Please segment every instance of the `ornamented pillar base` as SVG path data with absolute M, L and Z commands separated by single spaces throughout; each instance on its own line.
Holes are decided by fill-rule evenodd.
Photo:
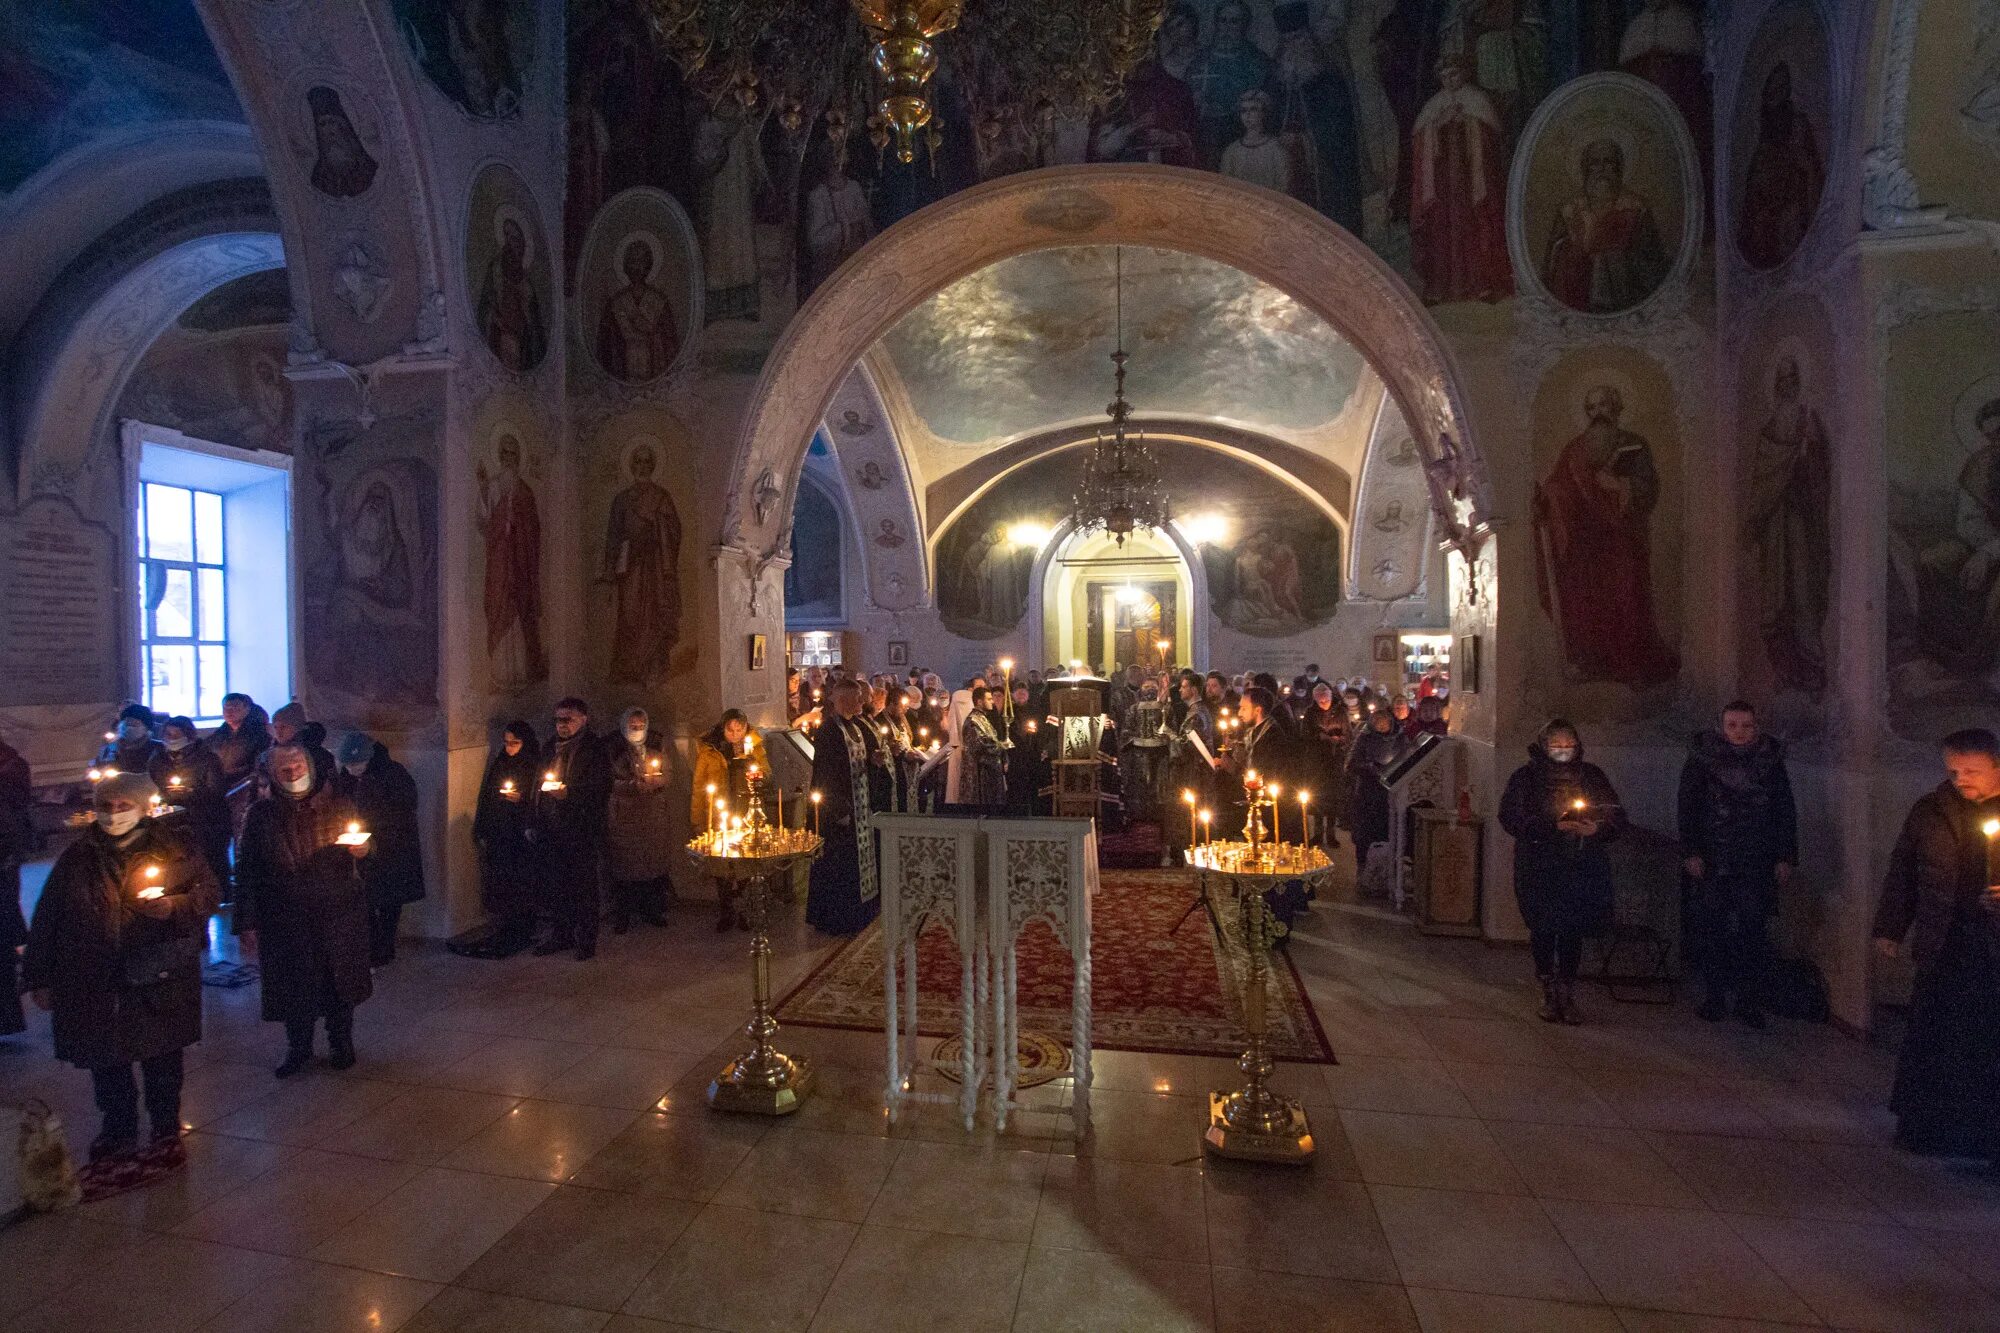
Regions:
M 1265 1094 L 1269 1102 L 1260 1109 L 1252 1107 L 1244 1091 L 1210 1093 L 1210 1122 L 1203 1137 L 1206 1150 L 1218 1156 L 1232 1159 L 1296 1165 L 1308 1164 L 1316 1151 L 1307 1116 L 1301 1105 Z
M 734 1060 L 722 1070 L 708 1088 L 707 1099 L 712 1109 L 731 1113 L 776 1116 L 787 1115 L 797 1111 L 810 1092 L 813 1077 L 810 1065 L 804 1060 L 773 1052 L 759 1062 L 754 1052 Z

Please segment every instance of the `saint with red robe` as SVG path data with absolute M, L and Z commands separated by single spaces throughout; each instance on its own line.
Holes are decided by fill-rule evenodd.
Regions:
M 1793 100 L 1790 65 L 1780 60 L 1767 76 L 1761 93 L 1757 141 L 1751 152 L 1740 195 L 1737 228 L 1739 246 L 1745 259 L 1757 269 L 1771 269 L 1788 259 L 1803 240 L 1819 207 L 1825 181 L 1825 167 L 1814 126 Z
M 1680 668 L 1678 654 L 1662 641 L 1655 617 L 1649 524 L 1660 498 L 1660 483 L 1648 441 L 1619 425 L 1625 405 L 1617 388 L 1600 384 L 1585 393 L 1586 429 L 1565 446 L 1551 475 L 1537 488 L 1534 501 L 1537 585 L 1542 606 L 1558 626 L 1566 665 L 1577 678 L 1646 686 L 1670 680 Z
M 1471 82 L 1465 61 L 1449 57 L 1440 67 L 1441 88 L 1418 114 L 1413 135 L 1411 207 L 1412 262 L 1427 304 L 1471 300 L 1498 301 L 1514 294 L 1505 230 L 1507 152 L 1503 118 L 1491 98 Z
M 1586 144 L 1581 155 L 1582 192 L 1564 203 L 1553 226 L 1541 269 L 1543 284 L 1555 299 L 1575 310 L 1604 315 L 1631 309 L 1652 295 L 1666 278 L 1670 264 L 1649 202 L 1624 187 L 1624 152 L 1614 139 L 1599 139 Z
M 521 447 L 517 436 L 509 433 L 500 436 L 497 452 L 502 473 L 494 487 L 482 463 L 476 473 L 479 492 L 478 522 L 485 548 L 484 603 L 488 651 L 496 680 L 509 689 L 547 679 L 547 663 L 540 635 L 540 523 L 536 496 L 520 473 Z

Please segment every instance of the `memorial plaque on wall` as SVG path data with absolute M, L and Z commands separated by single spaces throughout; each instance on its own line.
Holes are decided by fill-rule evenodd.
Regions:
M 120 582 L 117 578 L 116 538 L 105 525 L 85 521 L 67 500 L 39 496 L 17 513 L 0 513 L 0 707 L 110 702 L 118 697 L 118 625 Z

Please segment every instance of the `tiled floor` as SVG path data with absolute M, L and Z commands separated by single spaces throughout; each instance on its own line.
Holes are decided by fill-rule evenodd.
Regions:
M 666 930 L 609 938 L 598 960 L 467 961 L 419 948 L 385 971 L 360 1019 L 358 1068 L 276 1083 L 276 1030 L 258 1021 L 255 990 L 214 993 L 187 1087 L 190 1169 L 154 1189 L 0 1230 L 0 1327 L 19 1330 L 442 1333 L 891 1330 L 1543 1333 L 1734 1333 L 1803 1326 L 1938 1333 L 2000 1328 L 2000 1179 L 1902 1157 L 1888 1147 L 1888 1056 L 1819 1028 L 1707 1026 L 1680 1009 L 1619 1005 L 1591 994 L 1591 1025 L 1557 1030 L 1535 1022 L 1520 951 L 1421 937 L 1376 917 L 1324 907 L 1303 922 L 1292 947 L 1342 1064 L 1284 1069 L 1283 1082 L 1308 1102 L 1321 1152 L 1307 1172 L 1202 1161 L 1203 1094 L 1234 1073 L 1223 1060 L 1100 1052 L 1093 1136 L 1075 1137 L 1057 1084 L 1002 1137 L 924 1110 L 890 1126 L 879 1105 L 881 1041 L 868 1034 L 789 1029 L 782 1044 L 819 1062 L 818 1095 L 794 1118 L 770 1123 L 711 1114 L 700 1095 L 744 1019 L 745 945 L 690 908 Z M 63 1113 L 79 1148 L 94 1125 L 83 1075 L 51 1062 L 44 1027 L 0 1046 L 0 1102 L 43 1096 Z M 794 982 L 827 947 L 796 925 L 779 940 L 778 985 Z M 9 1152 L 0 1156 L 0 1202 L 15 1196 Z

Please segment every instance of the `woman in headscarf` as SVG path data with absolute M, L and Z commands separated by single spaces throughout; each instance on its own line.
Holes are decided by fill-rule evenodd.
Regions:
M 220 883 L 226 883 L 230 873 L 228 854 L 233 829 L 225 777 L 220 759 L 200 737 L 192 721 L 183 715 L 167 719 L 161 726 L 161 749 L 151 763 L 149 774 L 167 806 L 182 809 L 180 819 Z
M 1344 767 L 1352 739 L 1348 716 L 1332 685 L 1322 680 L 1310 687 L 1310 702 L 1301 719 L 1302 755 L 1299 779 L 1320 805 L 1313 815 L 1322 829 L 1321 841 L 1330 848 L 1339 845 L 1335 830 L 1345 817 L 1348 793 Z
M 185 1161 L 179 1114 L 184 1050 L 202 1035 L 201 963 L 207 919 L 220 905 L 220 888 L 206 861 L 189 839 L 145 815 L 158 790 L 144 772 L 122 772 L 99 782 L 93 792 L 95 824 L 58 857 L 37 904 L 24 958 L 25 983 L 38 1007 L 52 1012 L 55 1056 L 91 1073 L 102 1128 L 89 1153 L 93 1162 L 133 1154 L 138 1146 L 139 1071 L 152 1138 L 141 1165 L 167 1168 Z
M 611 927 L 613 934 L 625 934 L 634 915 L 651 925 L 664 926 L 673 844 L 668 785 L 670 770 L 664 742 L 651 736 L 647 711 L 631 706 L 620 717 L 618 738 L 609 744 L 612 788 L 608 810 L 607 843 L 611 889 Z
M 993 689 L 983 685 L 969 691 L 971 707 L 962 719 L 960 732 L 962 753 L 958 804 L 997 814 L 1005 810 L 1007 799 L 1006 774 L 1006 749 L 999 730 L 993 705 Z
M 527 839 L 533 794 L 541 780 L 540 750 L 534 728 L 524 720 L 507 722 L 500 747 L 491 755 L 482 780 L 472 833 L 479 849 L 482 897 L 495 936 L 487 951 L 502 958 L 526 946 L 534 936 L 536 883 L 532 846 Z
M 1391 841 L 1391 808 L 1385 777 L 1408 754 L 1408 742 L 1396 727 L 1393 717 L 1385 709 L 1366 714 L 1365 730 L 1351 743 L 1347 761 L 1347 818 L 1353 841 L 1357 870 L 1365 870 L 1371 847 Z
M 690 810 L 691 826 L 697 834 L 711 830 L 717 818 L 716 801 L 726 802 L 727 813 L 742 814 L 749 806 L 749 771 L 754 767 L 762 776 L 771 773 L 762 740 L 750 727 L 743 711 L 731 709 L 697 742 Z M 733 888 L 718 882 L 718 932 L 732 928 L 747 929 L 749 925 L 737 908 Z

